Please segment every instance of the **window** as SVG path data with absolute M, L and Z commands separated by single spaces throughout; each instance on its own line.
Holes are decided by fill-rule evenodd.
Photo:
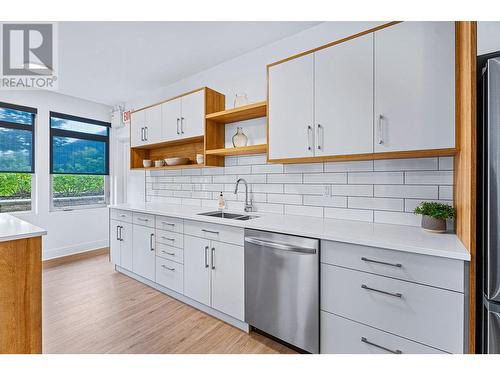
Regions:
M 34 169 L 34 127 L 37 110 L 33 108 L 21 106 L 0 102 L 0 212 L 32 211 L 32 185 Z
M 50 164 L 52 199 L 52 209 L 61 209 L 88 208 L 107 204 L 108 199 L 109 149 L 109 133 L 110 123 L 78 117 L 60 113 L 50 112 L 50 134 L 51 138 L 50 153 Z

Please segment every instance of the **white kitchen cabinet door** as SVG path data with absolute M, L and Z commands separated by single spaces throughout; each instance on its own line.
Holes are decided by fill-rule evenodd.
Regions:
M 210 241 L 205 239 L 189 236 L 184 236 L 184 294 L 193 299 L 210 307 L 210 263 L 209 259 L 210 255 Z
M 375 72 L 374 151 L 381 152 L 451 148 L 455 147 L 455 27 L 454 22 L 404 22 L 375 32 L 374 48 L 375 52 Z
M 121 227 L 121 263 L 120 265 L 121 267 L 131 271 L 133 270 L 133 225 L 130 223 L 120 222 Z
M 212 307 L 217 310 L 243 321 L 244 319 L 244 247 L 215 241 L 212 241 L 211 245 L 212 291 Z
M 145 144 L 144 135 L 145 120 L 146 118 L 145 113 L 145 109 L 137 112 L 133 112 L 131 115 L 131 136 L 130 134 L 131 140 L 131 147 L 136 147 Z
M 204 135 L 205 113 L 205 90 L 201 90 L 185 96 L 181 97 L 182 107 L 182 113 L 180 127 L 182 137 L 186 138 Z
M 161 105 L 156 105 L 145 110 L 145 136 L 146 144 L 153 144 L 158 143 L 162 141 L 162 116 Z
M 315 112 L 315 156 L 324 156 L 369 153 L 373 153 L 373 34 L 368 34 L 315 52 L 314 62 Z
M 314 156 L 314 78 L 314 54 L 310 54 L 269 67 L 268 73 L 269 85 L 268 107 L 269 159 L 282 159 L 308 157 Z
M 181 137 L 180 129 L 181 111 L 181 98 L 177 98 L 166 102 L 162 104 L 162 129 L 163 133 L 162 137 L 164 141 L 170 141 L 178 139 Z
M 122 223 L 115 220 L 111 220 L 110 223 L 110 255 L 111 263 L 120 266 L 121 264 L 121 248 L 120 231 Z
M 133 272 L 150 280 L 155 280 L 155 247 L 154 228 L 151 228 L 139 225 L 133 225 Z

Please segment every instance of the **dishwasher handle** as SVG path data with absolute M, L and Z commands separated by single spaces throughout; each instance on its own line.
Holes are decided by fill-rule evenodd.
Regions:
M 316 248 L 312 248 L 292 245 L 283 243 L 273 242 L 263 240 L 252 237 L 245 237 L 245 242 L 251 243 L 257 245 L 274 248 L 275 249 L 292 252 L 308 254 L 316 254 L 317 250 Z

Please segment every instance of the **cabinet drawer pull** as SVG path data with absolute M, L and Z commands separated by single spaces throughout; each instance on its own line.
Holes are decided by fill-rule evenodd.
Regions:
M 321 145 L 323 142 L 324 135 L 323 133 L 323 137 L 320 137 L 320 132 L 324 132 L 324 131 L 321 124 L 318 123 L 317 128 L 317 149 L 320 150 L 321 150 Z
M 125 218 L 128 216 L 124 214 L 121 214 L 120 217 Z
M 383 136 L 383 126 L 382 122 L 384 117 L 383 115 L 379 114 L 378 118 L 377 131 L 378 144 L 380 144 L 380 145 L 384 143 Z
M 139 217 L 136 219 L 139 221 L 148 222 L 149 220 L 150 219 Z
M 393 354 L 401 354 L 404 353 L 400 350 L 393 350 L 377 344 L 369 341 L 367 338 L 363 337 L 361 337 L 361 341 L 367 344 L 378 348 L 384 350 Z
M 361 257 L 361 261 L 362 260 L 366 262 L 376 263 L 379 264 L 391 266 L 401 268 L 402 266 L 402 264 L 398 263 L 391 263 L 380 261 L 375 260 L 364 257 Z
M 175 271 L 175 268 L 171 268 L 165 265 L 161 265 L 161 267 L 170 271 Z
M 153 243 L 154 234 L 152 232 L 150 235 L 150 251 L 155 251 Z
M 173 253 L 162 250 L 161 252 L 168 255 L 173 256 L 175 256 L 175 253 Z
M 162 224 L 170 226 L 175 227 L 176 224 L 164 221 L 161 221 Z
M 219 233 L 219 231 L 214 231 L 203 229 L 201 230 L 206 233 L 210 233 L 218 235 Z
M 212 247 L 211 252 L 211 261 L 212 265 L 211 269 L 214 270 L 215 270 L 216 266 L 215 268 L 215 247 Z
M 311 138 L 312 128 L 309 124 L 307 127 L 307 132 L 308 146 L 308 150 L 312 150 L 311 142 Z
M 174 238 L 170 238 L 163 236 L 160 237 L 163 239 L 168 240 L 174 242 L 175 242 L 175 239 Z
M 120 236 L 119 232 L 120 230 L 120 226 L 116 226 L 116 240 L 120 241 L 118 240 L 120 240 Z
M 381 290 L 369 287 L 367 285 L 363 284 L 362 283 L 361 288 L 372 291 L 388 295 L 399 298 L 402 298 L 403 295 L 400 293 L 394 293 Z
M 142 127 L 141 130 L 141 141 L 145 141 L 144 136 L 144 127 Z
M 145 141 L 148 141 L 148 136 L 149 136 L 148 132 L 148 128 L 147 126 L 143 129 L 145 129 Z
M 180 134 L 179 127 L 179 123 L 180 119 L 178 117 L 177 120 L 177 125 L 176 132 L 179 136 Z
M 208 256 L 209 246 L 206 246 L 205 249 L 205 268 L 208 268 L 209 266 L 208 260 Z
M 186 118 L 182 117 L 181 118 L 181 125 L 180 130 L 181 128 L 181 134 L 184 134 L 184 127 L 183 129 L 184 123 L 184 119 Z
M 119 241 L 124 241 L 122 235 L 123 226 L 119 226 Z

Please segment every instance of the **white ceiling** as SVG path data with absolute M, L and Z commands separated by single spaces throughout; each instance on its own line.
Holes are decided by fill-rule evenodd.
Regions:
M 138 97 L 147 92 L 166 86 L 179 80 L 260 47 L 318 24 L 318 22 L 60 22 L 59 27 L 59 92 L 97 102 L 112 105 Z

